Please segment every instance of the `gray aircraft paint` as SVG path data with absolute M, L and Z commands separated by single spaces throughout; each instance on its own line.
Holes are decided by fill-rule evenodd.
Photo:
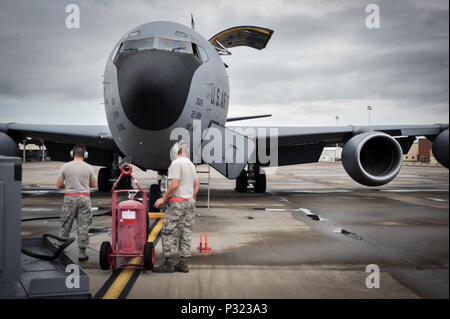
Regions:
M 166 169 L 170 163 L 169 151 L 174 141 L 170 141 L 170 133 L 175 128 L 184 128 L 193 122 L 191 115 L 194 111 L 201 113 L 201 124 L 203 130 L 213 121 L 225 126 L 229 103 L 229 82 L 223 61 L 213 46 L 204 37 L 194 30 L 183 25 L 170 22 L 159 21 L 141 25 L 127 32 L 115 45 L 107 61 L 104 77 L 104 89 L 105 111 L 109 127 L 114 140 L 120 150 L 129 156 L 136 165 L 144 168 L 156 170 Z M 188 96 L 183 111 L 177 121 L 168 128 L 160 130 L 146 130 L 136 127 L 127 117 L 122 107 L 118 89 L 117 72 L 113 60 L 119 47 L 126 39 L 142 39 L 153 36 L 154 42 L 153 48 L 157 48 L 160 37 L 188 41 L 203 47 L 209 59 L 197 68 L 193 76 Z M 212 105 L 211 100 L 212 85 L 226 92 L 227 96 L 223 107 Z M 204 100 L 202 105 L 197 105 L 197 98 Z M 189 38 L 177 35 L 177 31 L 182 32 Z M 137 32 L 140 34 L 129 37 Z M 114 98 L 115 104 L 111 105 Z M 172 94 L 178 94 L 175 90 Z

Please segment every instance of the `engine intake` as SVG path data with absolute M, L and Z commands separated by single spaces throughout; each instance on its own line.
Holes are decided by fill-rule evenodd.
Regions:
M 6 133 L 0 132 L 0 155 L 7 156 L 17 156 L 20 154 L 19 149 L 17 145 L 12 138 L 7 135 Z
M 403 154 L 401 146 L 393 137 L 381 132 L 366 132 L 353 137 L 345 143 L 342 154 L 342 162 L 345 169 L 352 179 L 361 184 L 368 186 L 380 186 L 388 183 L 396 177 L 400 170 L 402 165 Z
M 440 164 L 447 168 L 449 168 L 449 130 L 447 129 L 439 134 L 433 142 L 432 149 L 432 151 L 433 155 Z

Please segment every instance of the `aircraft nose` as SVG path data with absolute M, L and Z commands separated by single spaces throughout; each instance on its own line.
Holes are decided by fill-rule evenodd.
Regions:
M 192 78 L 195 71 L 201 64 L 198 58 L 191 54 L 158 50 L 142 50 L 144 51 L 126 52 L 120 53 L 114 62 L 117 69 L 118 87 L 121 103 L 124 111 L 129 120 L 139 128 L 147 130 L 161 130 L 171 126 L 180 116 L 184 108 L 191 84 Z

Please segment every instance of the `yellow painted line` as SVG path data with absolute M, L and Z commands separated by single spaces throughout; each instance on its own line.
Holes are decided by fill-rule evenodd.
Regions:
M 120 274 L 110 287 L 107 292 L 103 295 L 102 299 L 117 299 L 120 295 L 120 294 L 128 282 L 135 271 L 137 269 L 133 267 L 125 267 Z M 140 263 L 141 261 L 141 257 L 135 257 L 128 263 L 135 264 Z
M 246 30 L 251 30 L 263 33 L 269 35 L 270 35 L 270 31 L 263 29 L 251 27 L 237 27 L 239 28 L 234 28 L 227 30 L 224 31 L 218 34 L 211 39 L 210 38 L 210 43 L 214 44 L 214 41 L 221 37 L 226 35 L 229 33 L 237 31 Z
M 162 228 L 163 224 L 163 219 L 160 219 L 153 229 L 149 235 L 148 240 L 148 242 L 153 242 L 159 233 Z
M 131 277 L 135 273 L 136 268 L 131 266 L 124 268 L 120 274 L 112 284 L 105 294 L 103 295 L 102 299 L 117 299 L 120 295 L 122 291 L 127 284 Z M 162 228 L 163 224 L 163 219 L 160 219 L 150 233 L 148 238 L 148 242 L 153 242 L 159 233 Z M 133 264 L 138 264 L 142 262 L 141 257 L 135 257 L 128 263 Z M 165 213 L 158 213 L 163 215 Z
M 148 214 L 149 218 L 155 219 L 160 218 L 164 218 L 164 212 L 157 213 L 153 213 L 149 212 Z

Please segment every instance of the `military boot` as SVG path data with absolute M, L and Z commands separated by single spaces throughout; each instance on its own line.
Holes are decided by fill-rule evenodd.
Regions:
M 163 264 L 160 265 L 153 268 L 153 271 L 159 273 L 173 273 L 175 269 L 172 258 L 166 258 Z
M 189 272 L 188 263 L 188 258 L 184 257 L 181 257 L 179 263 L 174 266 L 175 270 L 176 271 L 185 273 Z
M 88 256 L 86 253 L 86 248 L 80 248 L 79 251 L 79 256 L 78 260 L 81 261 L 87 261 L 89 257 Z

